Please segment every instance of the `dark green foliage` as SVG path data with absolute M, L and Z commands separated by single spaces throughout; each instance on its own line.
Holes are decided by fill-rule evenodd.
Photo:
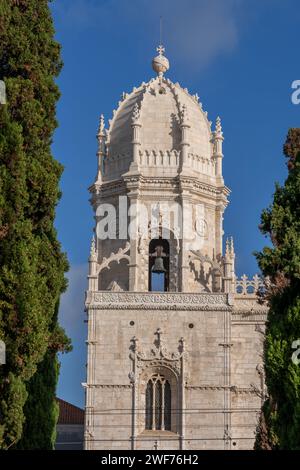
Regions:
M 28 397 L 24 409 L 26 420 L 24 424 L 22 438 L 17 444 L 17 448 L 26 450 L 35 449 L 43 449 L 50 450 L 54 448 L 56 433 L 56 425 L 59 412 L 59 408 L 56 398 L 56 389 L 59 372 L 59 363 L 57 357 L 57 351 L 63 344 L 66 352 L 71 349 L 70 343 L 66 339 L 63 331 L 59 326 L 57 322 L 58 308 L 59 304 L 57 302 L 56 311 L 52 323 L 52 337 L 50 346 L 43 359 L 38 365 L 37 370 L 31 379 L 27 384 L 27 388 Z
M 37 371 L 32 378 L 27 386 L 28 396 L 24 409 L 26 420 L 24 425 L 23 436 L 16 447 L 19 449 L 44 449 L 51 450 L 54 446 L 56 435 L 55 429 L 59 411 L 58 404 L 54 398 L 59 371 L 59 365 L 56 353 L 48 351 L 41 363 L 39 363 Z
M 289 172 L 288 176 L 283 187 L 277 185 L 272 206 L 263 212 L 261 229 L 263 234 L 269 234 L 274 247 L 267 247 L 260 253 L 256 254 L 261 269 L 264 275 L 269 277 L 266 296 L 270 306 L 265 345 L 265 360 L 266 380 L 270 398 L 265 404 L 257 442 L 257 448 L 300 449 L 300 365 L 295 364 L 292 360 L 292 342 L 300 338 L 300 129 L 290 129 L 284 151 L 289 160 L 288 164 Z
M 0 0 L 0 78 L 5 80 L 7 91 L 7 105 L 0 107 L 0 338 L 6 343 L 7 355 L 7 364 L 0 367 L 0 448 L 9 448 L 20 440 L 24 419 L 24 406 L 29 392 L 33 399 L 35 388 L 30 381 L 40 364 L 39 372 L 43 370 L 43 360 L 53 361 L 53 367 L 57 369 L 56 353 L 65 349 L 68 340 L 56 322 L 56 307 L 61 293 L 66 287 L 64 273 L 67 269 L 67 261 L 61 250 L 54 227 L 55 208 L 60 196 L 59 183 L 62 167 L 52 156 L 50 148 L 53 133 L 56 127 L 55 108 L 59 92 L 54 80 L 61 68 L 60 48 L 53 38 L 54 30 L 47 0 Z M 53 401 L 53 387 L 50 393 Z

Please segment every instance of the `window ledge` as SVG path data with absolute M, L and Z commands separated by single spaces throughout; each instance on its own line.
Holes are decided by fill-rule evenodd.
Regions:
M 179 434 L 168 430 L 145 430 L 141 433 L 140 433 L 138 437 L 150 437 L 148 436 L 154 437 L 158 437 L 162 436 L 166 437 L 169 436 L 174 438 L 175 437 L 179 438 Z

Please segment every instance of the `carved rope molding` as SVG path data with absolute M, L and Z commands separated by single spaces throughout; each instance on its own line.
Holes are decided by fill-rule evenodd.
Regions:
M 98 384 L 94 383 L 96 384 L 84 384 L 84 388 L 99 388 L 120 389 L 130 389 L 132 388 L 132 384 Z
M 253 395 L 260 396 L 258 391 L 253 385 L 249 388 L 240 388 L 233 386 L 224 387 L 224 386 L 197 385 L 185 385 L 185 390 L 201 390 L 208 391 L 206 390 L 215 391 L 223 391 L 224 389 L 228 389 L 232 392 L 236 394 L 248 394 Z M 132 389 L 132 383 L 128 384 L 98 384 L 84 384 L 84 388 L 89 388 L 93 387 L 98 388 L 121 389 Z M 164 365 L 163 363 L 158 365 Z
M 110 292 L 104 291 L 102 292 L 88 292 L 86 306 L 90 308 L 95 308 L 99 310 L 112 309 L 163 310 L 194 310 L 196 309 L 208 311 L 231 311 L 232 307 L 230 307 L 228 294 L 201 293 L 197 294 L 173 293 L 150 293 L 116 292 Z
M 229 390 L 233 393 L 236 394 L 242 394 L 257 395 L 257 392 L 252 386 L 247 388 L 243 388 L 235 386 L 229 386 L 199 385 L 185 385 L 185 388 L 188 390 L 216 391 L 220 391 Z

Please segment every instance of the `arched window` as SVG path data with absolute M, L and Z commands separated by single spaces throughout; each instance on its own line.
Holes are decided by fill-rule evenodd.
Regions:
M 149 248 L 149 291 L 169 291 L 169 252 L 170 252 L 168 240 L 158 238 L 150 241 Z
M 169 383 L 161 374 L 154 374 L 148 382 L 146 388 L 146 398 L 145 421 L 145 430 L 171 430 L 171 388 Z

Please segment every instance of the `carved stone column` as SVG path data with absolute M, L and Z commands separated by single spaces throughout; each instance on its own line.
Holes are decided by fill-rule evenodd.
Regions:
M 224 351 L 224 450 L 231 450 L 231 389 L 231 349 L 232 345 L 231 340 L 231 311 L 223 311 L 224 337 L 224 342 L 220 344 Z
M 214 138 L 214 158 L 216 162 L 216 176 L 222 180 L 223 179 L 222 174 L 222 161 L 223 157 L 222 146 L 224 139 L 222 130 L 221 121 L 220 117 L 217 117 L 215 130 L 213 134 Z
M 84 438 L 85 446 L 84 444 L 85 450 L 93 449 L 94 427 L 94 396 L 95 390 L 92 386 L 95 382 L 95 374 L 96 342 L 96 332 L 95 311 L 93 308 L 88 310 L 88 340 L 86 341 L 87 345 L 87 382 L 82 384 L 85 389 L 86 396 L 85 419 L 85 433 Z
M 130 252 L 129 275 L 129 291 L 136 291 L 138 286 L 138 244 L 139 240 L 138 225 L 139 227 L 138 218 L 138 208 L 140 189 L 140 184 L 139 177 L 135 176 L 131 177 L 128 173 L 124 178 L 128 190 L 129 190 L 128 194 L 129 202 L 129 215 L 130 231 L 129 235 L 130 239 Z
M 188 152 L 190 145 L 188 139 L 188 130 L 190 127 L 188 120 L 187 112 L 187 108 L 183 104 L 180 116 L 181 122 L 180 121 L 180 126 L 182 134 L 181 139 L 181 171 L 184 171 L 184 167 L 185 168 L 189 166 L 188 156 Z
M 188 229 L 191 228 L 192 218 L 192 214 L 191 209 L 192 205 L 192 201 L 190 193 L 190 186 L 188 181 L 184 177 L 180 176 L 180 180 L 179 184 L 180 190 L 180 201 L 182 209 L 182 223 L 180 238 L 181 236 L 180 242 L 179 261 L 178 265 L 179 269 L 179 291 L 184 292 L 189 292 L 189 271 L 190 269 L 189 264 L 188 253 L 189 249 L 187 247 L 188 242 L 187 238 L 190 234 L 188 233 Z
M 88 286 L 88 290 L 91 291 L 97 291 L 98 289 L 98 274 L 97 270 L 98 264 L 98 253 L 97 249 L 95 236 L 93 236 L 90 253 L 89 261 L 89 265 Z
M 133 138 L 132 142 L 133 156 L 133 161 L 130 166 L 130 172 L 138 172 L 139 170 L 139 149 L 141 144 L 140 137 L 140 131 L 141 127 L 140 118 L 140 111 L 137 103 L 136 103 L 133 110 L 132 120 Z
M 105 145 L 106 135 L 105 130 L 104 117 L 101 113 L 99 127 L 97 135 L 98 145 L 98 150 L 97 154 L 98 160 L 98 168 L 97 177 L 96 179 L 97 183 L 102 183 L 103 163 L 104 158 L 106 149 L 105 150 Z

